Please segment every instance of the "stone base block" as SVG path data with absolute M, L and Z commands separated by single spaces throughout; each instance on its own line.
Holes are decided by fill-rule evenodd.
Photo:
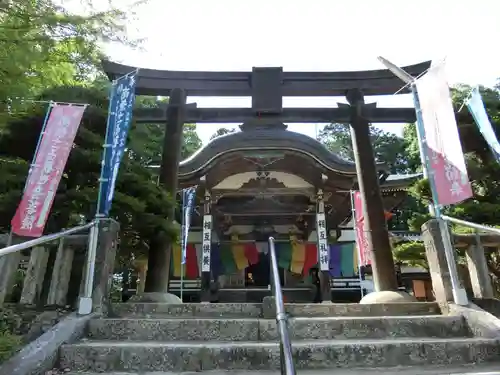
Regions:
M 141 293 L 143 294 L 138 294 L 131 297 L 129 301 L 130 302 L 155 303 L 178 304 L 183 304 L 182 300 L 176 295 L 169 293 Z
M 361 299 L 360 304 L 375 304 L 396 303 L 402 303 L 417 302 L 416 298 L 412 296 L 405 292 L 397 291 L 381 291 L 379 292 L 373 292 L 366 295 Z

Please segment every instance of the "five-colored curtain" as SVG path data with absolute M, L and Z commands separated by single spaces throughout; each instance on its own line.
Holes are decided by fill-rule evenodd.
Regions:
M 267 251 L 267 246 L 261 246 L 254 242 L 234 242 L 219 244 L 214 242 L 211 247 L 211 265 L 213 276 L 232 274 L 247 267 L 259 263 L 260 252 Z M 317 267 L 318 263 L 317 247 L 315 243 L 306 243 L 293 240 L 289 242 L 276 242 L 276 250 L 279 268 L 288 269 L 293 273 L 308 276 L 311 268 Z M 354 243 L 338 243 L 329 245 L 330 257 L 330 273 L 332 277 L 352 277 L 358 273 L 358 256 Z M 183 274 L 186 279 L 194 279 L 200 276 L 201 270 L 199 263 L 201 256 L 201 244 L 187 244 L 186 261 Z M 180 246 L 176 245 L 173 247 L 172 262 L 173 277 L 181 277 L 181 253 Z

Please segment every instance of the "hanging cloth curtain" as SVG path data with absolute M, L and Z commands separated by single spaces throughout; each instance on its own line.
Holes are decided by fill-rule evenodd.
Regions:
M 354 264 L 353 260 L 354 244 L 352 243 L 343 243 L 341 246 L 341 265 L 340 269 L 341 269 L 342 276 L 346 277 L 350 277 L 354 276 Z
M 181 259 L 182 257 L 181 248 L 179 244 L 174 244 L 172 247 L 172 262 L 171 262 L 173 274 L 174 277 L 181 277 Z
M 276 243 L 275 245 L 275 249 L 277 254 L 278 262 L 278 266 L 281 268 L 289 270 L 291 262 L 292 254 L 291 244 L 289 242 L 287 243 Z
M 330 262 L 329 266 L 330 270 L 330 275 L 333 277 L 341 277 L 341 246 L 338 244 L 331 244 L 329 245 L 330 257 Z
M 307 243 L 305 246 L 305 259 L 303 269 L 303 273 L 305 276 L 309 275 L 309 272 L 311 268 L 317 265 L 318 261 L 317 245 L 314 243 Z
M 244 244 L 240 243 L 239 244 L 239 240 L 238 235 L 233 235 L 231 238 L 231 249 L 236 267 L 239 270 L 245 269 L 248 265 L 248 260 L 245 255 L 245 248 Z
M 291 236 L 290 239 L 292 250 L 292 254 L 290 267 L 290 271 L 296 274 L 302 274 L 304 266 L 305 260 L 305 245 L 302 241 L 298 241 L 295 236 Z
M 232 274 L 236 272 L 237 268 L 231 248 L 231 245 L 227 244 L 220 244 L 220 258 L 222 263 L 223 269 L 223 273 L 224 275 L 228 275 Z
M 186 253 L 185 276 L 189 279 L 195 279 L 197 278 L 199 274 L 198 259 L 195 245 L 191 243 L 192 244 L 187 244 Z
M 249 243 L 245 243 L 244 246 L 244 252 L 245 256 L 248 261 L 249 264 L 252 265 L 257 264 L 259 261 L 259 254 L 256 243 L 255 242 L 251 242 Z

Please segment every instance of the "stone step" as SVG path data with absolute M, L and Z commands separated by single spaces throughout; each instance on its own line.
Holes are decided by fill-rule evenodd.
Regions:
M 299 375 L 500 375 L 499 364 L 489 365 L 481 365 L 447 366 L 430 366 L 383 368 L 337 369 L 335 368 L 323 370 L 302 370 Z M 269 371 L 264 370 L 260 371 L 242 370 L 214 370 L 212 371 L 204 371 L 203 375 L 281 375 L 281 371 Z M 105 373 L 108 375 L 200 375 L 200 372 L 188 372 L 178 373 L 172 372 L 153 372 L 119 372 Z M 101 373 L 76 372 L 68 372 L 64 375 L 104 375 Z
M 161 317 L 234 317 L 250 318 L 264 316 L 268 318 L 274 317 L 274 313 L 270 311 L 263 311 L 263 305 L 258 303 L 222 303 L 206 304 L 196 303 L 174 304 L 150 303 L 122 303 L 113 305 L 110 314 L 114 317 L 125 317 L 136 316 L 148 318 Z M 363 304 L 286 304 L 285 308 L 288 314 L 295 317 L 353 316 L 395 316 L 418 315 L 441 315 L 440 309 L 437 303 L 421 302 L 413 303 Z
M 78 371 L 110 372 L 115 371 L 137 372 L 144 371 L 177 371 L 228 370 L 278 370 L 280 362 L 279 347 L 277 343 L 267 342 L 173 342 L 167 343 L 143 342 L 83 341 L 77 344 L 63 345 L 60 350 L 60 368 Z M 376 368 L 405 366 L 481 364 L 498 362 L 500 369 L 500 340 L 482 338 L 452 339 L 405 339 L 399 338 L 382 340 L 332 340 L 298 341 L 293 343 L 293 356 L 297 369 L 362 368 Z
M 113 304 L 109 315 L 119 317 L 135 316 L 148 318 L 149 317 L 191 317 L 195 316 L 200 317 L 246 317 L 248 318 L 261 316 L 262 308 L 262 304 L 258 303 L 239 303 L 235 304 L 223 303 L 212 304 L 204 303 L 190 303 L 176 304 L 154 303 L 125 303 Z
M 92 339 L 99 340 L 167 341 L 188 341 L 192 340 L 203 341 L 276 341 L 278 337 L 276 322 L 270 319 L 219 319 L 215 318 L 161 319 L 96 319 L 89 322 L 88 336 Z M 289 323 L 289 331 L 292 339 L 349 339 L 362 338 L 377 339 L 391 337 L 434 337 L 438 338 L 455 337 L 470 337 L 471 333 L 464 319 L 457 316 L 408 316 L 406 317 L 387 317 L 383 319 L 367 317 L 349 318 L 316 318 L 290 318 Z

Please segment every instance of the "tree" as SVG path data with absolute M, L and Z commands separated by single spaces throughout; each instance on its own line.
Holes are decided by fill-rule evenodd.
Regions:
M 230 129 L 224 128 L 220 128 L 210 137 L 210 141 L 211 140 L 224 135 L 229 134 L 236 132 L 236 129 L 234 128 Z
M 408 159 L 406 153 L 406 147 L 405 140 L 391 133 L 382 130 L 370 125 L 370 133 L 376 161 L 385 163 L 391 173 L 404 173 L 409 172 L 410 168 Z M 349 125 L 345 124 L 332 123 L 326 126 L 319 134 L 319 139 L 328 149 L 346 160 L 354 160 L 353 150 Z
M 500 172 L 500 167 L 493 157 L 484 139 L 474 124 L 474 121 L 466 109 L 457 114 L 458 125 L 461 137 L 462 146 L 465 153 L 468 173 L 474 192 L 474 197 L 463 202 L 445 209 L 444 213 L 450 216 L 477 223 L 495 226 L 499 224 L 498 215 L 500 208 L 500 185 L 497 177 Z M 500 133 L 500 93 L 497 87 L 493 89 L 480 88 L 492 124 L 498 137 Z M 422 243 L 396 245 L 395 254 L 408 262 L 420 259 L 425 259 L 425 251 Z M 431 194 L 428 180 L 421 180 L 412 187 L 410 194 L 414 197 L 425 207 L 431 202 Z M 470 91 L 471 87 L 464 85 L 459 85 L 451 91 L 454 105 L 457 113 Z M 413 213 L 408 222 L 410 230 L 420 231 L 421 225 L 429 219 L 430 215 L 425 211 L 418 211 Z M 500 280 L 500 259 L 495 252 L 487 252 L 488 267 L 495 280 Z M 414 126 L 408 125 L 404 132 L 409 152 L 415 153 L 418 148 Z M 471 232 L 470 228 L 459 227 L 455 225 L 451 227 L 455 233 Z
M 127 38 L 126 27 L 126 13 L 115 8 L 103 12 L 91 11 L 85 16 L 72 13 L 63 6 L 59 6 L 52 0 L 18 0 L 14 1 L 5 1 L 0 4 L 0 59 L 2 63 L 0 70 L 0 102 L 10 114 L 26 109 L 23 100 L 32 99 L 48 88 L 64 85 L 87 85 L 92 77 L 100 76 L 98 67 L 102 54 L 98 43 L 105 41 L 133 44 L 137 42 Z
M 70 227 L 92 219 L 95 214 L 102 147 L 107 118 L 107 91 L 76 86 L 55 88 L 43 94 L 57 100 L 63 100 L 90 104 L 85 113 L 56 196 L 46 231 L 55 232 L 65 227 Z M 129 152 L 125 154 L 117 180 L 116 191 L 110 216 L 121 223 L 121 249 L 133 250 L 134 254 L 146 252 L 149 246 L 146 240 L 159 232 L 171 239 L 177 238 L 177 229 L 173 224 L 165 221 L 166 212 L 174 203 L 171 197 L 158 186 L 152 170 L 144 167 L 140 160 L 129 155 L 141 155 L 140 143 L 128 142 Z M 4 231 L 8 230 L 10 223 L 21 197 L 25 179 L 43 122 L 45 108 L 36 108 L 23 118 L 14 117 L 4 126 L 4 130 L 0 137 L 0 151 L 2 179 L 0 186 L 0 226 Z

